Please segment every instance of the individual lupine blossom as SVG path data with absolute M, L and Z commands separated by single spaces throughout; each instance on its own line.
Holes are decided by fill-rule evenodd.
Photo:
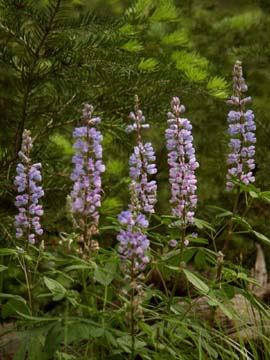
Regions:
M 149 177 L 157 172 L 155 163 L 156 157 L 151 143 L 143 143 L 141 140 L 141 130 L 150 128 L 149 124 L 145 124 L 145 118 L 143 115 L 141 110 L 137 109 L 137 105 L 135 105 L 135 113 L 131 112 L 129 117 L 135 123 L 128 126 L 126 130 L 128 132 L 136 131 L 137 137 L 137 143 L 129 160 L 130 169 L 129 174 L 132 180 L 130 187 L 130 190 L 133 197 L 137 195 L 136 207 L 133 200 L 130 206 L 131 211 L 135 205 L 134 211 L 146 213 L 154 213 L 154 206 L 156 202 L 157 190 L 157 185 L 155 180 L 149 180 Z
M 177 240 L 173 239 L 171 239 L 169 243 L 169 246 L 173 248 L 177 246 L 178 242 Z M 193 232 L 193 234 L 192 232 L 189 236 L 190 238 L 194 238 L 194 239 L 198 237 L 198 234 Z M 183 242 L 185 246 L 188 246 L 189 244 L 189 239 L 187 238 L 185 238 Z
M 18 154 L 21 161 L 16 168 L 17 175 L 14 181 L 14 185 L 17 186 L 17 190 L 20 194 L 16 196 L 15 204 L 19 210 L 19 214 L 15 216 L 16 238 L 25 238 L 29 243 L 34 244 L 36 239 L 36 235 L 41 235 L 44 233 L 40 223 L 40 218 L 43 214 L 43 207 L 38 203 L 40 198 L 45 194 L 41 186 L 36 184 L 41 182 L 42 179 L 40 171 L 41 167 L 41 163 L 32 164 L 31 162 L 30 153 L 33 146 L 30 131 L 24 129 L 22 140 L 22 147 Z
M 227 159 L 227 163 L 229 167 L 227 176 L 226 189 L 229 190 L 233 189 L 235 185 L 232 181 L 237 179 L 247 185 L 254 182 L 255 178 L 252 171 L 255 167 L 255 163 L 254 159 L 256 138 L 255 133 L 256 127 L 252 110 L 245 110 L 245 105 L 252 101 L 251 97 L 244 97 L 244 93 L 248 90 L 248 86 L 246 85 L 242 70 L 242 65 L 240 61 L 236 61 L 233 71 L 233 86 L 234 94 L 227 102 L 227 104 L 236 106 L 237 110 L 230 111 L 227 118 L 229 125 L 228 132 L 231 138 L 229 144 L 230 152 Z
M 185 112 L 185 107 L 181 105 L 178 97 L 174 97 L 171 102 L 172 112 L 168 113 L 168 127 L 165 134 L 167 141 L 168 158 L 169 170 L 169 179 L 171 186 L 171 194 L 172 196 L 170 201 L 173 206 L 172 210 L 172 214 L 180 220 L 180 224 L 185 227 L 194 222 L 194 213 L 197 203 L 197 197 L 195 193 L 197 188 L 197 180 L 195 175 L 195 171 L 199 166 L 195 156 L 195 150 L 193 146 L 192 125 L 188 119 L 179 117 L 181 113 Z
M 150 214 L 154 213 L 154 206 L 156 202 L 157 185 L 155 180 L 150 180 L 149 177 L 157 172 L 156 166 L 154 162 L 156 159 L 153 148 L 151 143 L 143 143 L 141 139 L 141 129 L 149 129 L 149 124 L 145 124 L 145 118 L 142 113 L 138 108 L 138 99 L 136 95 L 135 100 L 135 113 L 131 112 L 129 117 L 134 123 L 126 128 L 126 132 L 136 131 L 137 143 L 134 147 L 134 150 L 129 160 L 130 169 L 129 174 L 132 180 L 130 185 L 131 203 L 128 210 L 121 213 L 118 219 L 123 228 L 117 236 L 117 240 L 120 242 L 119 251 L 123 261 L 128 259 L 132 261 L 132 265 L 135 272 L 144 269 L 145 265 L 150 261 L 147 253 L 150 243 L 147 237 L 144 233 L 149 224 L 145 214 Z
M 142 229 L 146 229 L 149 225 L 149 223 L 144 214 L 140 214 L 135 217 L 133 213 L 129 210 L 125 211 L 122 211 L 118 218 L 119 222 L 123 227 L 117 236 L 117 240 L 119 241 L 120 245 L 118 249 L 119 252 L 123 261 L 128 260 L 126 259 L 133 261 L 132 265 L 135 272 L 141 270 L 143 270 L 150 260 L 147 255 L 147 251 L 149 247 L 150 243 L 146 235 L 142 233 Z
M 73 189 L 71 193 L 72 205 L 72 211 L 91 218 L 92 224 L 97 225 L 99 220 L 99 216 L 98 209 L 101 205 L 101 196 L 102 190 L 101 173 L 105 171 L 105 166 L 102 161 L 102 149 L 101 142 L 103 139 L 101 132 L 94 127 L 101 122 L 100 117 L 92 118 L 93 106 L 85 103 L 82 118 L 86 126 L 76 127 L 73 133 L 73 138 L 76 139 L 73 148 L 77 150 L 76 154 L 73 156 L 72 161 L 75 165 L 74 170 L 71 175 L 71 178 L 74 182 Z

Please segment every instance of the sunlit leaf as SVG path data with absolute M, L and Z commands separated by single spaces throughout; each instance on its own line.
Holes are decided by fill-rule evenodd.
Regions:
M 192 272 L 186 269 L 183 269 L 183 271 L 187 278 L 189 282 L 201 292 L 205 294 L 206 294 L 209 292 L 209 288 L 207 284 L 204 282 L 196 275 Z

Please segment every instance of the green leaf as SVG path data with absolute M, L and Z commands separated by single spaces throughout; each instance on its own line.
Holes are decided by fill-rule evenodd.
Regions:
M 216 297 L 211 294 L 208 294 L 207 296 L 208 300 L 209 301 L 207 301 L 210 306 L 218 306 L 223 313 L 230 319 L 232 320 L 234 317 L 234 313 L 227 307 L 222 304 Z
M 75 270 L 89 270 L 91 269 L 90 265 L 86 263 L 87 264 L 77 264 L 71 265 L 65 268 L 66 273 L 67 272 Z
M 218 211 L 222 213 L 219 214 L 215 216 L 219 217 L 224 217 L 231 216 L 232 214 L 232 212 L 220 207 L 212 205 L 208 205 L 207 207 L 211 209 L 217 210 Z
M 12 315 L 16 315 L 17 312 L 24 313 L 30 315 L 30 311 L 27 305 L 25 300 L 17 297 L 17 298 L 10 299 L 8 302 L 2 305 L 1 314 L 4 319 L 9 317 Z
M 8 269 L 8 267 L 4 265 L 1 265 L 0 263 L 0 272 L 2 272 Z
M 186 237 L 189 241 L 191 243 L 206 244 L 210 243 L 209 242 L 209 240 L 205 238 L 197 237 L 193 237 L 191 234 Z
M 270 243 L 270 239 L 264 235 L 256 231 L 252 231 L 252 232 L 258 239 L 262 241 L 266 244 L 269 245 Z
M 95 280 L 97 281 L 104 286 L 108 286 L 112 281 L 115 278 L 117 267 L 116 263 L 112 262 L 108 263 L 107 263 L 104 268 L 101 268 L 100 266 L 95 269 L 94 276 Z
M 44 277 L 44 280 L 45 284 L 50 291 L 52 292 L 54 301 L 58 301 L 64 298 L 66 294 L 66 290 L 63 286 L 62 284 L 55 280 L 47 277 Z
M 40 337 L 36 337 L 34 338 L 30 338 L 28 342 L 27 341 L 28 347 L 28 355 L 27 359 L 30 360 L 48 360 L 47 353 L 46 355 L 43 351 L 43 348 Z
M 192 272 L 186 269 L 183 269 L 183 271 L 186 276 L 188 281 L 201 292 L 204 294 L 206 294 L 209 292 L 209 288 L 207 284 L 202 281 L 199 277 Z
M 27 343 L 26 341 L 22 341 L 22 342 L 19 346 L 14 356 L 13 355 L 13 360 L 21 360 L 26 358 L 27 350 Z
M 203 268 L 204 270 L 207 264 L 206 259 L 206 254 L 202 251 L 199 249 L 194 259 L 195 264 L 197 268 L 202 270 Z
M 65 331 L 64 327 L 61 322 L 57 322 L 50 330 L 47 335 L 45 342 L 44 348 L 46 349 L 46 353 L 47 353 L 50 359 L 53 358 L 54 358 L 53 355 L 63 341 L 64 339 Z
M 259 194 L 257 192 L 250 190 L 252 191 L 249 191 L 250 196 L 253 198 L 259 198 Z
M 22 297 L 21 296 L 12 294 L 0 293 L 0 298 L 13 299 L 17 299 L 25 302 L 25 299 Z
M 194 221 L 195 226 L 200 229 L 204 229 L 205 228 L 210 230 L 215 233 L 216 231 L 212 226 L 211 224 L 206 221 L 201 219 L 195 218 Z
M 252 227 L 248 222 L 248 221 L 239 215 L 234 215 L 232 219 L 237 223 L 241 225 L 246 229 L 250 231 L 253 231 Z
M 152 326 L 149 325 L 143 322 L 140 322 L 139 325 L 140 329 L 146 334 L 150 337 L 152 337 L 153 331 L 153 330 Z
M 261 199 L 267 201 L 265 202 L 270 202 L 270 191 L 263 191 L 265 192 L 261 192 L 260 191 L 259 196 Z
M 13 249 L 3 248 L 1 249 L 0 250 L 0 256 L 16 255 L 17 255 L 17 251 Z

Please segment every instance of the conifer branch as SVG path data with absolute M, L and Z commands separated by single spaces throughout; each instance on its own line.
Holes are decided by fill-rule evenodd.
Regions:
M 15 143 L 16 144 L 15 148 L 15 152 L 13 160 L 10 162 L 13 163 L 17 158 L 17 154 L 21 147 L 22 143 L 22 136 L 26 121 L 27 117 L 27 112 L 28 104 L 30 93 L 32 89 L 31 82 L 31 78 L 32 74 L 34 71 L 37 61 L 38 60 L 40 51 L 52 29 L 54 20 L 57 13 L 60 7 L 61 1 L 62 0 L 57 0 L 54 8 L 51 14 L 48 26 L 34 54 L 35 58 L 33 61 L 29 74 L 30 74 L 28 79 L 24 95 L 24 98 L 22 108 L 22 117 L 20 122 L 19 122 L 16 134 Z

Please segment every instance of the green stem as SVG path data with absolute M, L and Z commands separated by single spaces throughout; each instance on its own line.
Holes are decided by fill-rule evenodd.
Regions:
M 184 247 L 184 242 L 186 234 L 186 224 L 184 223 L 182 230 L 181 243 L 179 258 L 179 272 L 176 276 L 176 277 L 173 288 L 171 292 L 169 301 L 168 305 L 168 309 L 170 308 L 173 298 L 175 294 L 178 282 L 180 278 L 181 268 L 182 258 Z M 185 217 L 184 216 L 184 220 L 185 222 Z
M 134 260 L 134 255 L 132 256 L 131 269 L 131 297 L 130 304 L 131 324 L 131 360 L 134 360 L 135 356 L 135 311 L 134 307 L 135 291 L 135 286 L 134 281 L 135 283 L 135 278 L 134 265 L 135 267 Z
M 232 215 L 229 222 L 228 230 L 224 245 L 222 251 L 223 254 L 227 254 L 226 253 L 228 249 L 229 244 L 232 238 L 233 231 L 233 227 L 234 223 L 233 222 L 233 218 L 237 211 L 238 206 L 240 197 L 240 188 L 238 187 L 236 196 L 232 213 Z
M 105 312 L 107 303 L 108 291 L 108 286 L 105 286 L 104 298 L 103 305 L 103 310 L 102 308 L 103 314 L 103 328 L 105 331 Z
M 22 255 L 21 260 L 19 256 L 18 258 L 19 262 L 24 273 L 26 284 L 28 296 L 30 312 L 32 316 L 33 313 L 32 298 L 31 286 L 32 288 L 31 281 L 31 274 L 29 268 L 26 263 L 24 257 L 24 255 Z

